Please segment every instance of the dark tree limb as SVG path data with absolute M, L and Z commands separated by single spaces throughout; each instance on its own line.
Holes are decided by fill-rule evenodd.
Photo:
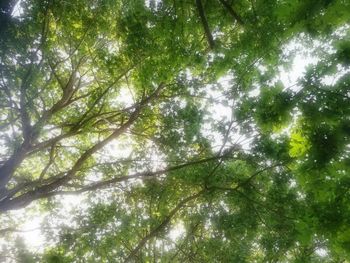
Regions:
M 161 91 L 166 85 L 162 82 L 155 91 L 150 95 L 142 100 L 131 114 L 128 120 L 118 128 L 113 131 L 110 135 L 87 150 L 81 155 L 70 170 L 65 173 L 62 177 L 56 179 L 52 182 L 48 184 L 40 186 L 34 190 L 30 191 L 12 199 L 4 198 L 6 195 L 6 193 L 0 193 L 0 211 L 5 211 L 13 209 L 18 209 L 24 207 L 29 204 L 33 201 L 42 198 L 47 197 L 51 192 L 64 185 L 72 179 L 88 159 L 96 152 L 101 149 L 106 145 L 113 140 L 117 138 L 125 132 L 138 118 L 140 114 L 142 109 L 148 105 L 151 101 L 158 97 Z
M 209 27 L 209 26 L 205 13 L 201 0 L 196 0 L 196 4 L 199 15 L 202 23 L 207 40 L 210 48 L 212 49 L 215 47 L 215 43 Z
M 6 185 L 11 179 L 15 171 L 29 153 L 32 153 L 44 147 L 51 146 L 62 139 L 76 134 L 80 126 L 75 127 L 67 134 L 59 136 L 46 142 L 40 143 L 37 145 L 33 145 L 33 143 L 38 137 L 43 126 L 50 120 L 53 115 L 75 101 L 72 97 L 78 88 L 74 88 L 77 79 L 76 75 L 78 71 L 85 59 L 85 56 L 79 59 L 78 63 L 71 73 L 69 78 L 65 84 L 56 76 L 59 83 L 63 91 L 61 98 L 49 109 L 43 112 L 42 115 L 36 123 L 31 126 L 29 116 L 26 110 L 27 106 L 25 97 L 26 89 L 31 73 L 33 64 L 28 70 L 22 82 L 20 93 L 20 112 L 22 127 L 24 141 L 20 147 L 16 149 L 12 156 L 0 167 L 0 200 L 6 196 Z M 50 62 L 51 72 L 54 76 L 56 72 Z M 124 73 L 112 83 L 115 83 L 126 74 Z
M 34 125 L 30 125 L 30 120 L 29 115 L 26 109 L 27 108 L 26 97 L 26 90 L 28 83 L 29 79 L 31 75 L 33 64 L 32 64 L 22 81 L 20 92 L 20 113 L 22 126 L 23 138 L 24 140 L 22 144 L 4 164 L 0 169 L 0 189 L 6 189 L 6 185 L 11 179 L 15 171 L 25 158 L 27 153 L 32 150 L 32 143 L 36 140 L 43 125 L 58 111 L 67 106 L 72 95 L 72 92 L 63 92 L 63 94 L 59 101 L 53 105 L 50 109 L 44 112 L 42 116 Z M 68 90 L 72 90 L 73 84 L 68 81 L 66 86 Z M 0 195 L 0 201 L 3 196 L 3 191 Z
M 60 186 L 66 186 L 67 184 L 61 180 L 64 178 L 68 180 L 67 175 L 70 171 L 66 173 L 62 173 L 54 178 L 49 178 L 43 181 L 47 185 L 40 186 L 35 190 L 30 191 L 12 199 L 9 199 L 20 191 L 29 188 L 33 189 L 40 181 L 31 182 L 18 187 L 16 189 L 10 190 L 11 194 L 0 203 L 0 212 L 21 208 L 33 201 L 38 199 L 51 197 L 58 195 L 71 195 L 80 194 L 86 192 L 104 189 L 112 186 L 117 183 L 124 182 L 133 179 L 151 179 L 163 174 L 182 169 L 191 166 L 201 164 L 226 158 L 229 158 L 229 152 L 222 155 L 218 155 L 203 159 L 197 160 L 174 166 L 169 167 L 164 169 L 152 172 L 142 172 L 120 177 L 118 177 L 108 180 L 98 182 L 84 186 L 79 189 L 70 191 L 54 191 Z M 54 183 L 56 188 L 49 192 L 48 186 Z
M 99 190 L 110 187 L 115 184 L 121 182 L 133 179 L 150 179 L 166 173 L 182 169 L 190 166 L 207 163 L 211 161 L 220 160 L 226 157 L 228 157 L 224 155 L 219 156 L 215 156 L 204 159 L 197 160 L 175 166 L 171 166 L 165 169 L 160 170 L 152 172 L 142 172 L 120 177 L 117 177 L 109 180 L 97 182 L 93 184 L 85 186 L 79 190 L 71 191 L 58 191 L 50 193 L 49 196 L 57 195 L 72 194 L 79 194 L 84 192 L 91 191 Z
M 241 17 L 240 16 L 226 0 L 219 0 L 221 4 L 225 7 L 229 14 L 241 25 L 245 24 L 244 23 Z
M 27 110 L 26 91 L 27 91 L 28 83 L 32 74 L 33 68 L 33 64 L 31 64 L 29 69 L 28 69 L 26 74 L 22 80 L 21 86 L 20 89 L 20 112 L 22 128 L 23 138 L 25 142 L 29 143 L 31 132 L 30 118 L 28 113 Z

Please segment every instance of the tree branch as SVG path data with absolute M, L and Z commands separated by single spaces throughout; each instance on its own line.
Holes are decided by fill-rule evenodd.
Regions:
M 226 157 L 228 157 L 224 155 L 219 156 L 215 156 L 204 159 L 194 161 L 182 164 L 175 166 L 168 167 L 168 168 L 152 172 L 142 172 L 120 177 L 117 177 L 109 180 L 97 182 L 93 184 L 86 186 L 81 189 L 73 191 L 61 191 L 51 192 L 48 196 L 72 194 L 79 194 L 84 192 L 98 190 L 110 187 L 113 184 L 134 179 L 150 179 L 163 174 L 174 171 L 179 170 L 191 166 L 206 163 L 212 161 L 218 160 Z
M 240 25 L 244 25 L 244 23 L 242 19 L 238 14 L 228 2 L 225 1 L 227 0 L 219 0 L 222 5 L 226 8 L 228 12 Z
M 70 170 L 63 176 L 46 185 L 43 185 L 32 191 L 23 194 L 19 196 L 12 199 L 6 198 L 1 200 L 2 194 L 0 197 L 0 211 L 4 211 L 21 208 L 27 205 L 33 201 L 44 197 L 48 196 L 50 192 L 70 181 L 73 176 L 78 172 L 85 162 L 88 159 L 96 152 L 101 149 L 107 144 L 111 141 L 115 139 L 125 132 L 138 118 L 141 111 L 144 107 L 154 99 L 158 97 L 161 91 L 165 87 L 165 83 L 161 83 L 155 91 L 150 95 L 141 101 L 136 108 L 131 114 L 127 122 L 118 128 L 111 134 L 106 138 L 93 146 L 84 152 L 78 159 Z
M 139 241 L 139 242 L 136 246 L 130 253 L 127 257 L 124 262 L 130 262 L 144 246 L 149 240 L 155 237 L 169 224 L 171 220 L 176 214 L 179 210 L 183 208 L 186 204 L 202 195 L 205 191 L 206 190 L 201 190 L 195 194 L 184 199 L 180 202 L 178 204 L 173 210 L 171 210 L 167 217 L 163 220 L 161 224 L 160 224 L 147 235 Z
M 202 23 L 207 40 L 210 48 L 212 49 L 215 47 L 215 43 L 209 27 L 209 26 L 205 13 L 201 0 L 196 0 L 196 4 L 199 15 Z

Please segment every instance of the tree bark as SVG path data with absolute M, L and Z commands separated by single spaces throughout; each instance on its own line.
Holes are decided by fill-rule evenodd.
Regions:
M 71 178 L 66 175 L 49 184 L 39 187 L 35 190 L 28 192 L 12 199 L 9 198 L 2 201 L 0 201 L 0 213 L 8 211 L 22 208 L 34 201 L 38 199 L 46 198 L 58 195 L 66 195 L 79 194 L 90 191 L 94 191 L 106 188 L 117 183 L 127 181 L 133 179 L 142 179 L 153 178 L 160 175 L 165 174 L 169 172 L 179 170 L 190 166 L 195 165 L 206 163 L 212 161 L 218 160 L 223 158 L 227 158 L 227 154 L 223 155 L 215 156 L 186 163 L 175 166 L 168 167 L 168 168 L 152 172 L 142 172 L 120 177 L 117 177 L 109 180 L 97 182 L 93 184 L 85 186 L 80 189 L 71 191 L 53 191 L 61 186 L 66 182 L 68 182 Z
M 215 43 L 209 27 L 209 26 L 205 13 L 201 0 L 196 0 L 196 4 L 199 15 L 202 23 L 207 40 L 210 48 L 212 49 L 215 47 Z
M 222 5 L 226 8 L 229 13 L 239 24 L 243 25 L 244 23 L 241 17 L 240 16 L 233 8 L 230 4 L 225 1 L 227 0 L 219 0 Z

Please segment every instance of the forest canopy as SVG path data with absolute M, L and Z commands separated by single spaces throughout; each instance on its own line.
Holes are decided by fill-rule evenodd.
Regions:
M 350 262 L 350 1 L 340 0 L 82 0 L 69 1 L 47 0 L 4 0 L 0 7 L 0 262 L 294 262 Z M 26 237 L 31 230 L 44 238 L 39 247 L 34 246 Z M 30 222 L 39 222 L 39 227 L 30 228 Z

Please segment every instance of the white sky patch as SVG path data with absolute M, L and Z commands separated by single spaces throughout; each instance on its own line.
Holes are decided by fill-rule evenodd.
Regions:
M 220 202 L 219 202 L 221 207 L 226 211 L 224 212 L 229 212 L 230 210 L 228 206 L 225 202 L 221 200 Z
M 147 148 L 151 149 L 148 155 L 149 155 L 149 164 L 151 165 L 151 169 L 153 172 L 158 170 L 165 169 L 167 165 L 167 164 L 164 160 L 166 159 L 166 155 L 165 155 L 160 151 L 158 149 L 156 145 L 152 142 L 148 142 L 150 146 Z
M 175 241 L 181 237 L 185 232 L 185 228 L 183 223 L 184 222 L 181 221 L 177 222 L 171 230 L 170 230 L 168 235 L 171 240 Z
M 19 0 L 16 4 L 13 10 L 11 15 L 14 17 L 20 17 L 23 13 L 23 9 L 21 5 L 22 1 L 23 0 Z
M 118 42 L 114 41 L 109 41 L 107 44 L 107 49 L 110 54 L 114 54 L 119 52 L 120 49 L 119 44 Z
M 326 257 L 328 254 L 327 250 L 326 250 L 322 248 L 319 248 L 315 250 L 315 253 L 321 257 Z
M 13 211 L 11 213 L 14 218 L 18 219 L 22 218 L 28 220 L 23 223 L 24 224 L 20 224 L 15 228 L 21 231 L 19 232 L 14 232 L 13 237 L 17 236 L 22 237 L 29 251 L 42 253 L 49 245 L 53 244 L 53 240 L 46 240 L 46 238 L 43 229 L 46 227 L 44 223 L 45 219 L 49 214 L 48 212 L 44 212 L 40 211 L 35 203 L 33 203 L 28 207 L 24 209 Z M 66 196 L 59 196 L 60 204 L 59 215 L 65 215 L 61 218 L 55 218 L 54 224 L 48 227 L 54 227 L 61 224 L 69 225 L 71 227 L 77 227 L 74 223 L 73 217 L 74 213 L 71 213 L 77 208 L 81 210 L 87 207 L 87 203 L 84 202 L 85 196 L 83 195 L 68 195 Z M 58 229 L 50 229 L 57 233 Z
M 99 154 L 98 162 L 111 161 L 115 161 L 119 159 L 127 158 L 131 155 L 133 150 L 132 143 L 132 138 L 129 137 L 131 136 L 124 136 L 121 138 L 119 138 L 112 141 L 102 149 L 102 154 Z
M 292 65 L 290 70 L 285 69 L 282 67 L 278 68 L 280 69 L 280 73 L 279 78 L 281 80 L 285 87 L 294 91 L 298 92 L 301 88 L 297 83 L 299 78 L 300 78 L 304 75 L 306 71 L 306 67 L 311 64 L 315 65 L 318 61 L 318 59 L 310 55 L 301 54 L 297 54 L 293 60 Z
M 320 41 L 322 40 L 309 39 L 303 34 L 293 40 L 284 47 L 284 56 L 289 56 L 292 54 L 293 61 L 289 69 L 279 66 L 280 74 L 279 78 L 285 86 L 285 87 L 297 92 L 302 88 L 298 85 L 296 85 L 299 78 L 303 76 L 308 65 L 316 65 L 320 61 L 320 57 L 323 55 L 335 54 L 336 50 L 334 47 L 334 43 L 340 39 L 345 37 L 350 27 L 348 24 L 337 29 L 332 35 L 334 41 L 328 42 Z M 349 70 L 338 64 L 336 73 L 332 75 L 324 76 L 321 83 L 325 85 L 332 85 L 341 77 L 350 72 L 350 68 Z M 299 41 L 301 37 L 302 41 Z
M 290 89 L 297 92 L 302 88 L 298 84 L 297 86 L 298 79 L 302 77 L 305 73 L 308 65 L 314 65 L 320 60 L 315 54 L 315 50 L 322 47 L 322 43 L 316 40 L 312 40 L 312 48 L 308 47 L 305 39 L 305 35 L 301 33 L 300 37 L 302 40 L 301 42 L 298 36 L 283 47 L 284 52 L 282 56 L 284 56 L 291 59 L 290 63 L 288 67 L 282 66 L 278 67 L 280 73 L 277 77 L 275 81 L 280 80 L 284 85 L 286 89 Z M 327 48 L 330 48 L 329 44 Z
M 45 247 L 45 237 L 42 232 L 41 230 L 41 226 L 43 222 L 44 216 L 39 214 L 37 215 L 32 217 L 32 220 L 28 221 L 22 226 L 23 231 L 27 231 L 19 234 L 21 236 L 22 236 L 26 244 L 30 244 L 29 250 L 40 251 L 42 252 Z
M 163 1 L 161 0 L 145 0 L 145 4 L 147 8 L 151 8 L 152 6 L 152 5 L 157 9 L 156 7 Z
M 17 231 L 10 233 L 10 240 L 13 241 L 18 237 L 21 237 L 27 246 L 30 251 L 35 252 L 43 252 L 46 243 L 45 238 L 41 229 L 44 218 L 47 216 L 47 213 L 39 212 L 35 209 L 35 204 L 31 204 L 30 206 L 25 209 L 16 210 L 8 212 L 8 216 L 13 219 L 18 225 L 14 227 Z M 1 237 L 0 237 L 0 245 L 7 241 Z
M 349 73 L 350 73 L 350 68 L 346 68 L 340 65 L 337 65 L 337 71 L 336 73 L 332 75 L 328 75 L 324 76 L 321 80 L 321 83 L 324 85 L 331 86 L 335 84 L 340 78 Z
M 117 105 L 120 105 L 124 107 L 129 107 L 135 104 L 134 97 L 130 89 L 129 88 L 124 86 L 124 87 L 121 88 L 117 97 L 112 99 L 111 98 L 111 102 Z
M 232 77 L 231 73 L 219 78 L 218 82 L 220 86 L 214 85 L 207 85 L 205 90 L 207 95 L 214 103 L 204 103 L 205 109 L 208 113 L 203 122 L 202 127 L 202 132 L 206 137 L 210 139 L 214 148 L 218 147 L 219 149 L 223 143 L 223 136 L 219 132 L 213 131 L 212 124 L 213 124 L 210 119 L 217 121 L 229 121 L 233 118 L 232 111 L 232 106 L 227 104 L 221 103 L 221 98 L 225 99 L 225 93 L 228 92 L 231 87 Z
M 258 85 L 254 85 L 254 87 L 248 94 L 249 97 L 258 97 L 260 94 L 260 87 Z

